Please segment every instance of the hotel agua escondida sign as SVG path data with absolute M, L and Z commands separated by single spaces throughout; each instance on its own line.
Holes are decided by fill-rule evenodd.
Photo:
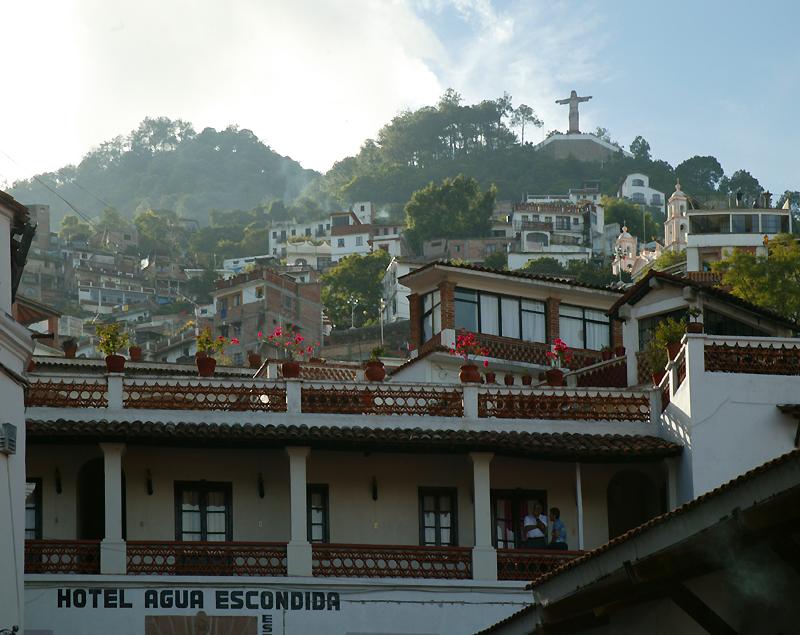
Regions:
M 396 580 L 385 580 L 378 584 L 353 582 L 266 585 L 214 584 L 190 582 L 185 586 L 176 586 L 172 580 L 132 584 L 131 579 L 65 584 L 63 578 L 59 581 L 26 581 L 26 620 L 24 633 L 28 635 L 274 635 L 300 634 L 385 635 L 428 635 L 471 632 L 484 628 L 529 604 L 530 598 L 521 584 L 512 586 L 507 583 L 454 585 L 427 581 L 411 584 Z

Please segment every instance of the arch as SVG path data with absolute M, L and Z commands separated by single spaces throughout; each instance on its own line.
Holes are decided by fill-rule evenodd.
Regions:
M 627 469 L 616 473 L 609 482 L 607 490 L 608 533 L 610 540 L 640 525 L 661 513 L 663 506 L 662 498 L 651 478 L 639 470 Z
M 525 239 L 528 244 L 540 244 L 546 247 L 549 245 L 549 234 L 542 232 L 530 232 L 526 234 L 526 239 Z
M 76 513 L 78 539 L 85 540 L 96 540 L 105 538 L 105 484 L 104 461 L 103 457 L 97 457 L 89 460 L 82 465 L 77 474 L 76 497 L 77 515 Z M 120 494 L 122 502 L 122 538 L 126 538 L 126 516 L 125 475 L 123 471 L 122 478 L 122 485 Z

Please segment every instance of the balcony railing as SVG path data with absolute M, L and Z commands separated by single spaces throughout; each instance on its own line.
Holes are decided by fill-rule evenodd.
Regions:
M 548 344 L 536 342 L 528 342 L 505 337 L 477 333 L 476 336 L 481 346 L 489 350 L 488 357 L 512 361 L 534 364 L 542 366 L 550 366 L 545 354 L 552 349 Z M 579 368 L 594 364 L 602 360 L 600 351 L 578 350 L 572 350 L 574 367 Z
M 584 553 L 580 551 L 566 551 L 535 549 L 531 550 L 525 549 L 497 549 L 497 574 L 498 580 L 518 580 L 531 581 L 544 574 L 549 572 L 568 561 L 580 556 Z
M 452 386 L 385 384 L 367 384 L 342 386 L 327 384 L 312 384 L 302 386 L 302 413 L 329 413 L 352 414 L 441 416 L 460 417 L 464 416 L 462 391 Z
M 782 343 L 778 344 L 756 342 L 745 344 L 731 343 L 724 341 L 707 343 L 704 352 L 706 372 L 788 375 L 800 375 L 800 346 L 796 345 L 787 346 Z
M 127 574 L 216 576 L 220 575 L 237 576 L 285 576 L 287 571 L 286 554 L 286 545 L 281 543 L 218 542 L 142 541 L 127 541 Z
M 39 406 L 52 407 L 87 408 L 104 408 L 108 406 L 107 389 L 106 381 L 102 379 L 69 378 L 71 379 L 44 379 L 31 381 L 25 392 L 25 407 Z
M 407 578 L 459 579 L 472 579 L 471 547 L 444 547 L 314 544 L 312 547 L 313 559 L 312 569 L 315 576 L 341 577 L 384 577 Z
M 478 396 L 478 417 L 493 417 L 507 419 L 575 420 L 590 421 L 636 421 L 647 422 L 651 420 L 651 407 L 649 394 L 641 391 L 622 391 L 611 389 L 584 390 L 539 388 L 532 389 L 502 390 L 489 390 L 481 392 Z
M 25 573 L 59 573 L 96 574 L 100 573 L 100 540 L 25 540 Z
M 155 383 L 144 380 L 124 380 L 123 408 L 179 410 L 204 410 L 274 412 L 286 412 L 286 386 L 259 380 L 251 380 L 247 382 L 220 380 L 199 381 L 193 380 L 159 381 Z

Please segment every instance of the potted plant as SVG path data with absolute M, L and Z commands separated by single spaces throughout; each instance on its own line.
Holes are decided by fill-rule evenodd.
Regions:
M 471 363 L 475 357 L 480 355 L 484 356 L 488 354 L 488 350 L 481 346 L 475 334 L 469 332 L 463 331 L 457 335 L 454 348 L 450 349 L 450 354 L 460 356 L 465 362 L 461 365 L 459 377 L 462 383 L 481 383 L 481 377 L 476 364 Z M 488 368 L 488 360 L 483 361 L 484 368 Z
M 366 363 L 365 370 L 365 376 L 368 381 L 381 382 L 384 380 L 386 373 L 383 362 L 379 359 L 384 353 L 384 349 L 379 346 L 371 350 L 369 359 Z
M 626 352 L 626 350 L 624 346 L 621 345 L 619 346 L 614 347 L 614 354 L 616 357 L 620 357 L 625 356 Z
M 504 376 L 504 384 L 507 386 L 513 386 L 515 381 L 515 376 L 511 373 L 506 373 Z
M 647 358 L 651 368 L 653 383 L 657 386 L 663 378 L 667 362 L 675 358 L 680 350 L 680 341 L 686 331 L 686 325 L 684 320 L 677 321 L 672 318 L 668 318 L 658 323 L 653 336 L 646 349 Z
M 255 351 L 249 351 L 248 354 L 248 364 L 251 369 L 257 369 L 261 367 L 262 361 L 261 355 Z
M 687 332 L 700 334 L 704 331 L 703 323 L 699 322 L 699 318 L 702 314 L 702 310 L 695 306 L 688 308 L 687 314 L 690 316 L 690 321 L 687 325 Z
M 552 367 L 546 371 L 546 378 L 548 385 L 554 387 L 563 386 L 563 373 L 562 368 L 572 361 L 572 354 L 566 343 L 561 338 L 555 338 L 551 351 L 547 351 L 546 356 Z
M 532 376 L 528 373 L 527 372 L 522 375 L 521 381 L 522 379 L 522 385 L 525 386 L 531 386 L 532 384 Z
M 198 375 L 202 377 L 210 377 L 214 375 L 217 362 L 214 355 L 221 355 L 228 344 L 238 345 L 241 342 L 236 338 L 229 339 L 221 335 L 216 338 L 213 337 L 210 328 L 206 327 L 201 331 L 197 337 L 197 346 L 196 363 L 198 370 Z
M 484 373 L 485 383 L 488 384 L 492 384 L 496 383 L 496 373 L 492 371 L 487 371 Z
M 285 379 L 300 378 L 300 360 L 306 355 L 310 356 L 314 353 L 314 348 L 319 346 L 318 342 L 313 345 L 307 344 L 305 338 L 291 327 L 284 328 L 278 325 L 269 336 L 265 337 L 267 341 L 280 350 L 283 350 L 287 357 L 287 360 L 283 361 L 281 368 L 282 374 Z M 259 331 L 258 335 L 259 339 L 263 341 L 263 333 Z
M 142 348 L 136 344 L 130 346 L 128 350 L 129 352 L 130 360 L 133 362 L 137 362 L 141 361 L 142 357 Z
M 64 352 L 65 358 L 71 359 L 75 357 L 77 350 L 77 344 L 76 340 L 70 338 L 66 340 L 62 343 L 62 349 Z
M 106 367 L 109 373 L 120 373 L 124 372 L 125 358 L 117 353 L 127 347 L 129 342 L 128 334 L 122 330 L 122 324 L 118 323 L 97 326 L 96 332 L 98 339 L 98 349 L 105 354 Z
M 610 346 L 603 346 L 601 349 L 601 358 L 603 361 L 607 361 L 611 359 L 612 357 L 613 352 Z

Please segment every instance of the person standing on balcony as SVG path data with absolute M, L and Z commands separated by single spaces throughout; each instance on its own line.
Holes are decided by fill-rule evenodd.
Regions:
M 551 524 L 551 540 L 548 546 L 549 549 L 562 550 L 568 550 L 567 539 L 567 534 L 565 525 L 560 518 L 560 509 L 556 507 L 551 507 L 549 517 Z
M 523 530 L 525 534 L 525 539 L 524 546 L 527 548 L 546 548 L 547 524 L 547 517 L 542 513 L 543 509 L 540 501 L 533 501 L 532 514 L 526 515 L 523 522 Z

